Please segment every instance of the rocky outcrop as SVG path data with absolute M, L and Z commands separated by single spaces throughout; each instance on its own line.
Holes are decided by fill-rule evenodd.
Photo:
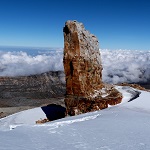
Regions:
M 137 84 L 123 83 L 120 84 L 118 84 L 116 85 L 123 86 L 128 86 L 136 89 L 145 91 L 150 92 L 150 90 L 145 88 L 144 89 L 144 84 L 143 87 L 141 85 Z
M 64 69 L 66 77 L 66 94 L 65 103 L 67 108 L 68 114 L 73 115 L 81 113 L 83 113 L 100 109 L 107 108 L 108 104 L 113 105 L 121 102 L 122 97 L 121 93 L 120 93 L 111 86 L 106 86 L 102 82 L 102 67 L 101 58 L 99 50 L 99 43 L 97 39 L 94 35 L 89 33 L 84 27 L 83 24 L 76 21 L 67 21 L 64 28 L 64 56 L 63 61 L 64 65 Z
M 70 95 L 89 97 L 95 94 L 95 90 L 102 88 L 102 66 L 100 54 L 99 49 L 99 45 L 98 41 L 96 37 L 85 30 L 83 24 L 79 23 L 75 21 L 68 21 L 65 26 L 64 29 L 64 40 L 65 38 L 64 47 L 64 68 L 66 76 L 66 86 L 67 94 Z

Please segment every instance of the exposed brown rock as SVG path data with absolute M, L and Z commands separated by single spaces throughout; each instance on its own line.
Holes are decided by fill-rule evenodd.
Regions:
M 51 122 L 46 118 L 45 119 L 41 119 L 36 121 L 36 124 L 42 124 L 47 122 Z
M 4 112 L 0 112 L 0 118 L 5 117 L 4 114 Z
M 134 84 L 126 83 L 120 83 L 122 84 L 118 84 L 116 85 L 123 86 L 129 86 L 136 89 L 145 91 L 150 92 L 150 90 L 147 89 L 143 87 L 138 84 Z
M 114 87 L 110 88 L 105 86 L 105 84 L 104 83 L 104 88 L 100 89 L 99 88 L 99 93 L 101 93 L 97 96 L 92 98 L 86 98 L 81 96 L 67 95 L 66 94 L 65 102 L 68 114 L 71 115 L 76 115 L 84 113 L 93 111 L 98 110 L 104 109 L 108 107 L 108 105 L 115 105 L 121 103 L 122 99 L 122 94 L 117 90 Z
M 72 95 L 88 97 L 92 96 L 92 94 L 95 94 L 95 90 L 102 88 L 102 67 L 98 41 L 96 37 L 85 30 L 83 24 L 79 23 L 75 21 L 68 21 L 65 26 L 64 29 L 64 37 L 65 41 L 64 46 L 64 68 L 66 76 L 66 91 L 68 95 Z
M 97 39 L 94 35 L 89 33 L 84 27 L 83 24 L 76 21 L 67 21 L 64 28 L 64 56 L 63 60 L 64 64 L 64 69 L 66 77 L 66 94 L 65 103 L 67 108 L 68 114 L 73 115 L 92 111 L 107 108 L 108 104 L 113 105 L 120 103 L 122 99 L 122 95 L 115 89 L 111 86 L 106 85 L 102 83 L 102 67 L 101 58 L 99 50 L 99 43 Z

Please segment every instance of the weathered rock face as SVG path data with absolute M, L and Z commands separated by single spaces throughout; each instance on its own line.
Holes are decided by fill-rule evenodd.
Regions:
M 111 86 L 107 86 L 107 89 L 106 87 L 102 82 L 102 67 L 101 58 L 99 50 L 99 44 L 97 38 L 93 35 L 88 32 L 84 27 L 83 24 L 76 21 L 67 21 L 64 28 L 64 56 L 63 60 L 64 64 L 64 69 L 66 77 L 66 94 L 65 103 L 67 108 L 68 114 L 73 115 L 83 113 L 100 109 L 107 108 L 108 104 L 113 105 L 114 105 L 121 102 L 122 96 L 120 93 Z M 105 96 L 102 95 L 107 95 Z
M 102 88 L 102 70 L 101 59 L 99 49 L 99 45 L 98 41 L 96 37 L 85 30 L 83 24 L 79 23 L 75 21 L 68 21 L 65 26 L 64 29 L 64 42 L 65 40 L 64 47 L 64 68 L 66 76 L 66 86 L 67 94 L 70 95 L 89 97 L 94 94 L 95 94 L 95 90 Z

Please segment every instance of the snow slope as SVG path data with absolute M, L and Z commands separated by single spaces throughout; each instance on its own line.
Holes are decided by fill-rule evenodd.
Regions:
M 0 120 L 0 150 L 79 150 L 119 150 L 150 150 L 150 144 L 149 140 L 150 134 L 150 93 L 142 91 L 137 91 L 141 93 L 138 98 L 128 102 L 131 98 L 135 96 L 137 90 L 129 87 L 119 87 L 118 85 L 117 89 L 122 92 L 124 97 L 122 103 L 116 106 L 100 111 L 88 113 L 72 117 L 69 117 L 55 121 L 40 125 L 36 125 L 35 121 L 41 118 L 45 118 L 45 115 L 40 108 L 33 109 L 21 112 L 7 117 Z

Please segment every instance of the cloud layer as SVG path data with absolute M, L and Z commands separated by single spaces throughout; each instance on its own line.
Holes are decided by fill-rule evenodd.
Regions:
M 101 54 L 103 66 L 103 81 L 106 82 L 110 83 L 129 82 L 145 82 L 150 81 L 150 51 L 143 51 L 121 50 L 101 50 Z M 63 72 L 63 51 L 64 50 L 60 49 L 55 51 L 53 50 L 47 50 L 45 51 L 41 50 L 41 51 L 37 50 L 37 54 L 35 55 L 30 54 L 30 52 L 20 51 L 15 52 L 7 51 L 0 51 L 0 76 L 16 76 L 27 75 L 38 74 L 49 71 L 55 71 L 62 70 Z
M 101 55 L 102 53 L 103 71 L 103 80 L 106 82 L 110 83 L 129 82 L 129 83 L 133 82 L 137 83 L 138 82 L 146 82 L 150 80 L 150 51 L 142 51 L 124 50 L 116 50 L 112 51 L 106 50 L 102 50 Z
M 34 56 L 29 55 L 25 52 L 11 52 L 3 53 L 1 51 L 0 56 L 0 76 L 18 76 L 27 75 L 38 74 L 49 71 L 62 70 L 63 70 L 63 65 L 62 60 L 63 58 L 62 53 L 55 53 L 55 56 L 53 53 L 45 54 L 41 54 Z

